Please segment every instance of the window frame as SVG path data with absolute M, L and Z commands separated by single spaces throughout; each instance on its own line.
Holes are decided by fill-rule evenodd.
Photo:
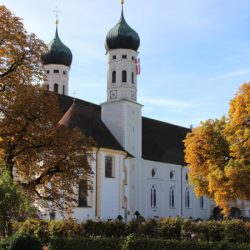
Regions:
M 174 186 L 172 186 L 170 187 L 169 198 L 169 207 L 172 209 L 176 208 L 175 207 L 175 190 Z
M 90 195 L 88 191 L 89 191 L 88 188 L 88 181 L 85 179 L 82 180 L 81 179 L 78 185 L 78 202 L 77 207 L 80 208 L 88 208 L 92 206 L 90 206 L 89 195 Z
M 122 83 L 127 83 L 127 71 L 126 70 L 122 70 Z
M 110 155 L 106 155 L 105 158 L 105 166 L 104 171 L 105 171 L 104 175 L 105 173 L 105 178 L 109 178 L 114 179 L 115 177 L 115 167 L 114 160 L 114 156 Z M 108 157 L 110 161 L 109 163 L 111 163 L 111 166 L 108 167 L 111 167 L 111 170 L 109 170 L 107 169 Z

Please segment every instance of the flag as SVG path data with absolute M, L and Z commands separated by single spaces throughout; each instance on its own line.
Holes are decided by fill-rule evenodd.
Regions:
M 140 67 L 140 58 L 136 58 L 138 59 L 135 59 L 136 71 L 136 75 L 140 75 L 141 70 Z

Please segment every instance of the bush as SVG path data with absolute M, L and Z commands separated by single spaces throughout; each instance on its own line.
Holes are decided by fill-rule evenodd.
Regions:
M 114 221 L 109 221 L 105 223 L 105 237 L 118 237 L 118 238 L 124 235 L 125 229 L 125 225 L 122 221 L 116 220 Z
M 229 221 L 224 221 L 223 223 L 225 235 L 225 240 L 232 242 L 238 242 L 236 243 L 246 242 L 247 240 L 247 232 L 246 230 L 247 228 L 245 224 L 247 224 L 241 220 L 227 220 Z
M 160 220 L 158 226 L 158 232 L 161 237 L 165 239 L 173 239 L 180 240 L 181 236 L 181 231 L 182 227 L 183 219 L 179 218 L 164 218 Z
M 102 238 L 96 239 L 69 240 L 61 239 L 53 240 L 49 246 L 49 250 L 107 250 L 105 249 L 114 250 L 175 250 L 230 250 L 250 250 L 250 245 L 245 244 L 236 244 L 228 242 L 216 243 L 203 242 L 195 241 L 180 241 L 172 240 L 156 239 L 136 238 L 132 235 L 129 235 L 123 240 L 115 238 L 111 239 L 100 239 Z
M 11 237 L 6 241 L 6 245 L 8 250 L 41 250 L 42 248 L 42 246 L 40 242 L 34 235 L 30 234 L 17 234 Z
M 36 219 L 29 219 L 24 222 L 18 223 L 18 228 L 16 229 L 16 233 L 19 234 L 24 234 L 33 235 L 37 237 L 43 244 L 45 244 L 49 241 L 50 237 L 50 235 L 48 221 Z M 14 226 L 17 227 L 17 225 Z
M 68 220 L 56 221 L 51 221 L 49 224 L 49 228 L 50 238 L 53 239 L 58 238 L 75 239 L 79 238 L 84 237 L 85 233 L 84 228 L 84 224 L 78 224 L 76 220 L 72 219 L 66 219 Z
M 49 250 L 100 250 L 120 250 L 120 239 L 118 239 L 112 238 L 114 239 L 106 238 L 99 238 L 95 239 L 86 239 L 76 240 L 58 239 L 52 240 L 49 245 Z

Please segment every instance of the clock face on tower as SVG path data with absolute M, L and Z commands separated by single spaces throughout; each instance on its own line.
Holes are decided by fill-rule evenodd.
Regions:
M 136 92 L 135 91 L 131 91 L 131 98 L 132 100 L 136 100 Z
M 116 99 L 117 97 L 117 90 L 114 90 L 110 91 L 110 99 Z

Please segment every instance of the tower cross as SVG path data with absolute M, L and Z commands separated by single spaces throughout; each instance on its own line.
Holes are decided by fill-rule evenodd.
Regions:
M 57 14 L 56 15 L 56 25 L 58 25 L 59 21 L 58 19 L 60 10 L 59 10 L 57 6 L 56 6 L 54 10 L 53 9 L 53 13 Z

